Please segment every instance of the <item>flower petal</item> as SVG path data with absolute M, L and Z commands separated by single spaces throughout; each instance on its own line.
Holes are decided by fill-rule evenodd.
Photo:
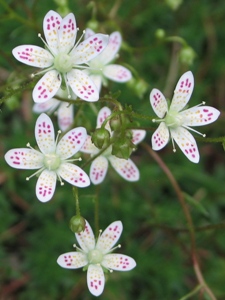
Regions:
M 155 113 L 159 118 L 163 118 L 165 114 L 168 110 L 168 107 L 166 99 L 163 94 L 162 94 L 160 90 L 154 88 L 151 92 L 150 95 L 150 102 L 153 109 Z
M 183 125 L 190 126 L 201 126 L 209 124 L 215 121 L 216 121 L 220 114 L 220 111 L 212 107 L 208 106 L 204 106 L 200 107 L 193 107 L 184 111 L 183 111 L 178 115 L 182 117 L 182 120 L 184 120 Z
M 199 153 L 197 145 L 195 140 L 191 133 L 189 133 L 189 131 L 184 128 L 180 127 L 177 127 L 179 128 L 169 130 L 171 131 L 171 136 L 175 141 L 178 145 L 187 158 L 194 163 L 198 163 L 199 161 Z
M 132 130 L 132 136 L 133 134 L 132 141 L 135 145 L 136 145 L 142 141 L 143 141 L 146 135 L 146 131 L 144 130 Z
M 101 90 L 102 84 L 102 76 L 100 75 L 94 75 L 93 74 L 89 75 L 89 76 L 95 85 L 97 89 L 100 93 Z
M 75 42 L 77 31 L 75 17 L 73 13 L 69 13 L 62 21 L 60 26 L 59 35 L 59 47 L 60 53 L 69 53 L 69 52 L 73 47 Z
M 66 159 L 74 155 L 75 154 L 80 150 L 84 143 L 86 139 L 87 135 L 86 129 L 83 127 L 78 127 L 76 128 L 75 128 L 66 133 L 63 137 L 59 142 L 56 148 L 56 154 L 58 154 L 62 160 Z
M 90 170 L 90 178 L 92 183 L 96 185 L 102 183 L 106 175 L 108 168 L 108 160 L 103 156 L 99 156 L 92 162 Z
M 102 62 L 102 64 L 106 65 L 114 59 L 120 48 L 122 42 L 122 38 L 120 33 L 116 31 L 109 35 L 109 42 L 108 44 L 102 53 L 98 56 L 97 57 L 98 61 Z
M 126 180 L 132 182 L 134 181 L 138 181 L 140 177 L 139 171 L 135 164 L 129 159 L 128 160 L 119 158 L 115 156 L 111 155 L 108 159 L 113 167 L 121 177 L 122 177 Z
M 11 167 L 19 169 L 38 169 L 42 167 L 43 165 L 43 155 L 39 152 L 33 149 L 21 148 L 18 148 L 10 150 L 5 154 L 5 159 L 6 161 Z
M 122 83 L 125 82 L 129 81 L 132 77 L 132 75 L 130 71 L 126 68 L 120 65 L 114 64 L 110 64 L 112 65 L 108 65 L 103 68 L 103 73 L 105 76 L 106 77 L 111 80 Z
M 36 122 L 35 129 L 35 136 L 38 146 L 42 153 L 47 154 L 48 154 L 55 151 L 55 136 L 53 124 L 49 116 L 44 113 L 42 113 L 38 118 Z
M 88 288 L 91 294 L 95 295 L 93 296 L 97 296 L 101 295 L 104 289 L 105 281 L 104 273 L 102 267 L 99 265 L 89 265 L 87 273 L 87 282 Z
M 80 246 L 86 253 L 90 250 L 93 250 L 95 246 L 95 238 L 91 227 L 87 220 L 86 220 L 85 227 L 84 231 L 83 231 L 79 233 L 75 233 L 76 238 Z
M 27 65 L 28 65 L 40 68 L 45 68 L 50 67 L 53 63 L 53 57 L 50 53 L 50 52 L 40 47 L 32 45 L 22 45 L 13 49 L 12 53 L 17 60 Z
M 42 202 L 46 202 L 50 200 L 52 198 L 55 191 L 56 185 L 56 173 L 52 171 L 44 170 L 40 175 L 37 182 L 36 187 L 36 195 L 38 199 Z
M 165 147 L 169 140 L 169 131 L 167 127 L 164 122 L 161 122 L 157 129 L 155 131 L 152 136 L 152 149 L 155 150 L 159 150 Z
M 81 152 L 90 154 L 94 154 L 99 152 L 99 149 L 93 144 L 91 140 L 91 136 L 87 136 L 86 140 L 85 141 L 85 142 L 80 150 Z
M 98 249 L 104 254 L 110 252 L 111 248 L 116 244 L 120 237 L 123 230 L 123 226 L 121 221 L 115 221 L 109 225 L 103 232 L 100 236 L 98 240 L 96 245 L 96 249 Z
M 60 167 L 57 171 L 58 175 L 64 179 L 64 180 L 73 185 L 81 188 L 86 187 L 90 185 L 90 180 L 87 174 L 79 167 L 70 163 L 62 163 Z
M 75 269 L 83 267 L 88 263 L 86 256 L 86 255 L 80 252 L 69 252 L 63 254 L 58 257 L 57 262 L 61 267 L 68 269 Z
M 94 35 L 85 40 L 72 50 L 70 54 L 71 58 L 76 64 L 77 65 L 89 62 L 91 60 L 103 51 L 107 45 L 109 40 L 109 36 L 108 35 L 100 34 L 94 34 Z
M 111 111 L 108 107 L 104 107 L 101 109 L 100 110 L 98 114 L 97 120 L 97 124 L 96 128 L 100 128 L 102 124 L 108 116 L 110 116 L 112 112 Z
M 120 271 L 128 271 L 133 269 L 136 265 L 136 263 L 134 259 L 128 256 L 120 254 L 109 254 L 105 255 L 104 259 L 101 264 L 106 268 L 109 269 Z
M 170 110 L 180 111 L 181 110 L 185 107 L 191 96 L 194 86 L 194 79 L 193 75 L 191 71 L 188 71 L 181 76 L 177 84 L 175 89 L 173 98 L 171 103 Z
M 90 28 L 86 28 L 85 31 L 84 39 L 86 39 L 90 37 L 96 33 L 91 29 Z
M 40 113 L 45 112 L 52 113 L 57 107 L 60 103 L 61 102 L 56 99 L 52 98 L 47 101 L 43 103 L 35 103 L 33 106 L 33 112 L 40 114 Z
M 59 89 L 61 85 L 61 80 L 62 82 L 61 75 L 55 70 L 50 70 L 52 71 L 48 71 L 37 83 L 34 89 L 32 94 L 34 102 L 38 103 L 42 103 L 47 101 L 55 95 Z
M 62 20 L 61 16 L 56 12 L 52 10 L 50 10 L 46 15 L 43 22 L 43 29 L 46 40 L 49 47 L 53 54 L 57 54 L 58 52 L 59 32 L 60 27 Z
M 82 71 L 76 69 L 72 69 L 67 75 L 68 82 L 73 91 L 77 96 L 86 101 L 93 102 L 98 100 L 99 98 L 99 92 L 97 88 L 89 76 Z
M 58 122 L 59 128 L 63 131 L 69 130 L 67 129 L 70 128 L 73 123 L 74 113 L 73 105 L 69 105 L 68 103 L 64 102 L 62 102 L 61 105 L 60 105 L 57 113 L 58 117 Z

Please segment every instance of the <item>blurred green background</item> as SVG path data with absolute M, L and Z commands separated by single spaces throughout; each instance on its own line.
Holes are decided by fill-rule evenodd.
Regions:
M 132 68 L 134 80 L 131 84 L 110 83 L 109 88 L 102 91 L 102 96 L 110 91 L 115 92 L 122 91 L 118 99 L 122 104 L 132 105 L 133 110 L 137 113 L 150 116 L 154 115 L 149 103 L 149 94 L 152 88 L 157 88 L 164 92 L 167 97 L 171 99 L 176 82 L 185 71 L 191 70 L 195 78 L 195 87 L 190 103 L 190 107 L 204 101 L 222 111 L 218 122 L 199 129 L 210 138 L 224 137 L 225 83 L 225 4 L 223 0 L 178 1 L 148 0 L 94 1 L 78 0 L 64 1 L 12 0 L 0 0 L 0 96 L 5 97 L 22 84 L 29 87 L 5 100 L 0 112 L 0 299 L 2 300 L 93 299 L 86 286 L 86 274 L 80 270 L 64 270 L 56 264 L 57 257 L 64 252 L 73 251 L 74 235 L 69 228 L 69 220 L 76 213 L 71 185 L 67 184 L 63 187 L 58 186 L 53 199 L 44 205 L 35 198 L 35 177 L 28 182 L 24 179 L 33 171 L 11 169 L 4 160 L 4 155 L 10 148 L 25 147 L 28 142 L 35 147 L 34 127 L 37 116 L 32 113 L 32 101 L 29 75 L 35 70 L 16 61 L 11 53 L 12 49 L 21 44 L 44 45 L 37 35 L 42 29 L 42 22 L 45 15 L 50 9 L 66 14 L 71 11 L 75 15 L 80 32 L 90 25 L 96 32 L 109 33 L 119 30 L 123 37 L 123 44 L 117 62 Z M 137 267 L 128 273 L 114 272 L 108 276 L 104 292 L 98 299 L 111 300 L 126 300 L 130 299 L 149 300 L 168 300 L 181 299 L 198 285 L 193 268 L 190 252 L 190 239 L 185 218 L 175 192 L 168 179 L 157 163 L 141 145 L 139 148 L 132 156 L 141 173 L 141 180 L 135 184 L 126 182 L 110 168 L 107 177 L 100 187 L 91 186 L 79 191 L 81 213 L 94 228 L 94 215 L 95 199 L 98 194 L 99 201 L 99 216 L 100 228 L 104 229 L 114 220 L 121 220 L 125 228 L 120 240 L 122 248 L 118 251 L 133 257 L 137 263 Z M 196 136 L 201 157 L 199 165 L 191 164 L 178 148 L 174 155 L 171 143 L 163 150 L 158 153 L 175 177 L 184 193 L 188 195 L 187 202 L 196 230 L 196 242 L 200 265 L 204 277 L 218 300 L 225 300 L 225 238 L 224 234 L 225 202 L 225 179 L 224 164 L 225 158 L 222 143 L 211 143 Z M 90 131 L 95 129 L 96 116 L 93 112 L 93 105 L 85 103 L 80 114 L 75 120 L 75 125 L 83 125 Z M 153 123 L 139 119 L 139 126 L 148 130 L 145 142 L 150 145 L 151 135 L 155 127 Z M 192 63 L 182 52 L 188 46 L 196 53 Z M 165 30 L 165 38 L 161 39 L 155 35 L 159 28 Z M 191 299 L 211 299 L 204 294 L 197 293 Z M 186 44 L 175 43 L 173 36 L 183 38 Z M 97 112 L 105 103 L 98 102 L 94 104 Z M 56 116 L 51 116 L 57 125 Z

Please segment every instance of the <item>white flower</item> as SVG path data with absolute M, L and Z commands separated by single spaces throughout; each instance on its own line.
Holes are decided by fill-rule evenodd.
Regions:
M 80 149 L 85 141 L 87 135 L 85 127 L 78 127 L 71 130 L 63 136 L 57 145 L 58 135 L 55 142 L 55 137 L 54 128 L 51 119 L 44 113 L 37 118 L 35 129 L 35 137 L 40 151 L 35 150 L 28 145 L 29 149 L 25 148 L 18 148 L 10 150 L 5 154 L 5 160 L 11 167 L 19 169 L 39 169 L 36 173 L 26 179 L 28 180 L 33 176 L 40 173 L 36 186 L 36 197 L 42 202 L 50 201 L 55 191 L 57 177 L 63 186 L 63 183 L 61 178 L 73 185 L 79 187 L 85 187 L 90 185 L 90 180 L 87 174 L 79 167 L 71 163 L 75 159 L 68 159 L 77 153 Z
M 110 224 L 105 230 L 98 238 L 96 242 L 92 229 L 86 220 L 85 230 L 83 232 L 75 234 L 77 240 L 81 248 L 81 249 L 77 247 L 77 252 L 72 252 L 64 253 L 58 257 L 57 262 L 61 267 L 69 269 L 75 269 L 83 267 L 87 267 L 87 283 L 89 290 L 94 296 L 98 296 L 102 293 L 104 289 L 105 281 L 104 273 L 105 269 L 112 271 L 112 270 L 123 271 L 128 271 L 132 269 L 137 265 L 134 259 L 128 256 L 120 254 L 110 254 L 116 248 L 112 248 L 119 239 L 123 229 L 122 222 L 120 221 L 116 221 Z
M 33 106 L 33 110 L 34 112 L 39 114 L 45 112 L 49 113 L 50 114 L 55 111 L 57 110 L 58 122 L 59 129 L 63 131 L 63 132 L 69 129 L 73 123 L 74 119 L 74 110 L 73 105 L 66 102 L 61 101 L 55 98 L 52 98 L 43 103 L 35 103 Z M 59 91 L 55 95 L 63 98 L 67 98 L 68 94 L 66 90 L 59 89 Z M 77 98 L 73 92 L 72 91 L 71 100 L 71 101 L 76 99 Z
M 132 77 L 131 72 L 126 68 L 122 66 L 117 64 L 113 64 L 112 61 L 118 56 L 118 52 L 121 46 L 122 40 L 121 34 L 118 32 L 113 32 L 109 37 L 109 43 L 101 53 L 96 57 L 89 62 L 88 63 L 90 67 L 87 71 L 91 78 L 94 82 L 100 92 L 102 84 L 107 87 L 107 79 L 117 82 L 123 83 L 129 81 Z M 89 38 L 95 34 L 91 29 L 86 29 L 85 38 Z
M 13 54 L 17 60 L 28 65 L 45 69 L 37 74 L 46 73 L 37 83 L 33 91 L 33 98 L 35 102 L 40 103 L 47 101 L 54 96 L 60 87 L 63 80 L 67 87 L 69 95 L 69 85 L 77 96 L 86 101 L 97 101 L 99 98 L 99 93 L 93 82 L 82 69 L 86 68 L 87 63 L 96 56 L 104 49 L 108 42 L 108 35 L 96 34 L 79 44 L 79 40 L 76 45 L 75 43 L 77 32 L 76 23 L 74 15 L 71 13 L 62 19 L 60 15 L 54 11 L 50 10 L 46 15 L 43 22 L 43 27 L 44 33 L 47 43 L 45 43 L 47 49 L 31 45 L 22 45 L 13 49 Z
M 108 161 L 110 161 L 112 167 L 116 170 L 118 174 L 126 180 L 131 182 L 139 180 L 140 174 L 138 169 L 131 159 L 125 159 L 119 158 L 111 154 L 112 148 L 110 145 L 103 153 L 93 160 L 90 170 L 90 178 L 92 183 L 96 185 L 102 183 L 106 175 L 108 168 Z M 93 144 L 91 140 L 91 136 L 88 135 L 84 144 L 80 151 L 86 153 L 90 154 L 93 156 L 97 154 L 100 150 Z M 103 107 L 99 112 L 97 119 L 97 128 L 100 128 L 102 124 L 107 117 L 111 115 L 111 111 L 108 107 Z M 132 142 L 136 144 L 140 143 L 144 138 L 146 134 L 146 130 L 132 130 L 133 137 Z M 108 122 L 105 128 L 113 135 L 111 131 Z
M 174 141 L 176 142 L 182 151 L 191 162 L 198 163 L 199 161 L 199 151 L 195 140 L 191 133 L 187 130 L 191 130 L 199 134 L 204 135 L 193 129 L 189 126 L 202 126 L 214 122 L 219 117 L 220 113 L 217 109 L 209 106 L 203 106 L 199 107 L 199 105 L 185 110 L 183 110 L 190 98 L 194 87 L 194 80 L 192 72 L 188 71 L 182 75 L 177 84 L 175 89 L 173 98 L 169 110 L 168 107 L 167 102 L 163 94 L 157 89 L 153 89 L 150 95 L 150 102 L 154 111 L 160 119 L 158 120 L 153 119 L 153 122 L 161 122 L 159 126 L 152 136 L 152 146 L 153 150 L 159 150 L 166 146 L 171 135 L 174 153 L 176 151 Z M 206 103 L 203 102 L 201 105 Z

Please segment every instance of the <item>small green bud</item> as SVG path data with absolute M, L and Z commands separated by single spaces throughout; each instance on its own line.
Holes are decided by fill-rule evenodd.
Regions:
M 187 46 L 183 47 L 180 51 L 179 57 L 181 62 L 182 63 L 188 65 L 192 65 L 193 62 L 196 56 L 196 54 L 194 50 L 190 46 Z
M 160 28 L 156 30 L 155 34 L 156 38 L 160 40 L 164 39 L 166 35 L 165 30 L 164 30 Z
M 112 118 L 111 118 L 109 122 L 110 126 L 112 131 L 116 131 L 121 129 L 121 120 L 120 116 L 116 116 Z
M 86 29 L 87 28 L 89 28 L 94 31 L 97 31 L 99 27 L 99 24 L 97 20 L 93 19 L 91 20 L 87 23 Z
M 180 5 L 182 4 L 183 0 L 165 0 L 166 4 L 173 10 L 177 10 Z
M 110 134 L 108 130 L 104 128 L 97 128 L 94 133 L 92 133 L 91 139 L 95 146 L 100 149 L 104 148 L 108 146 L 110 141 Z
M 136 145 L 133 144 L 130 138 L 125 136 L 121 137 L 115 141 L 112 146 L 112 155 L 114 155 L 119 158 L 128 159 L 133 151 L 136 149 Z
M 71 231 L 75 233 L 79 233 L 83 231 L 84 231 L 85 227 L 85 219 L 81 216 L 75 215 L 77 216 L 73 216 L 70 220 L 70 227 Z
M 143 98 L 144 94 L 145 94 L 149 87 L 147 83 L 142 79 L 141 78 L 137 79 L 133 78 L 127 82 L 127 84 L 134 92 L 140 99 Z

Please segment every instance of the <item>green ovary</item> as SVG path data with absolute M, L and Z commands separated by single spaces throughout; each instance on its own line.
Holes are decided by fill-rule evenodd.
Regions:
M 94 249 L 90 251 L 89 252 L 87 256 L 88 262 L 91 264 L 98 264 L 102 262 L 103 256 L 102 252 L 96 249 Z
M 64 53 L 60 53 L 55 57 L 54 62 L 54 66 L 57 71 L 61 73 L 65 73 L 70 72 L 73 66 L 72 60 L 70 56 Z
M 49 170 L 54 171 L 58 169 L 61 163 L 61 160 L 59 156 L 54 153 L 50 154 L 46 154 L 44 158 L 44 161 L 43 162 L 45 167 Z
M 179 112 L 175 111 L 173 111 L 173 110 L 168 112 L 165 118 L 165 125 L 166 123 L 167 127 L 169 127 L 174 129 L 179 127 L 182 126 L 183 122 L 182 118 L 179 114 Z

